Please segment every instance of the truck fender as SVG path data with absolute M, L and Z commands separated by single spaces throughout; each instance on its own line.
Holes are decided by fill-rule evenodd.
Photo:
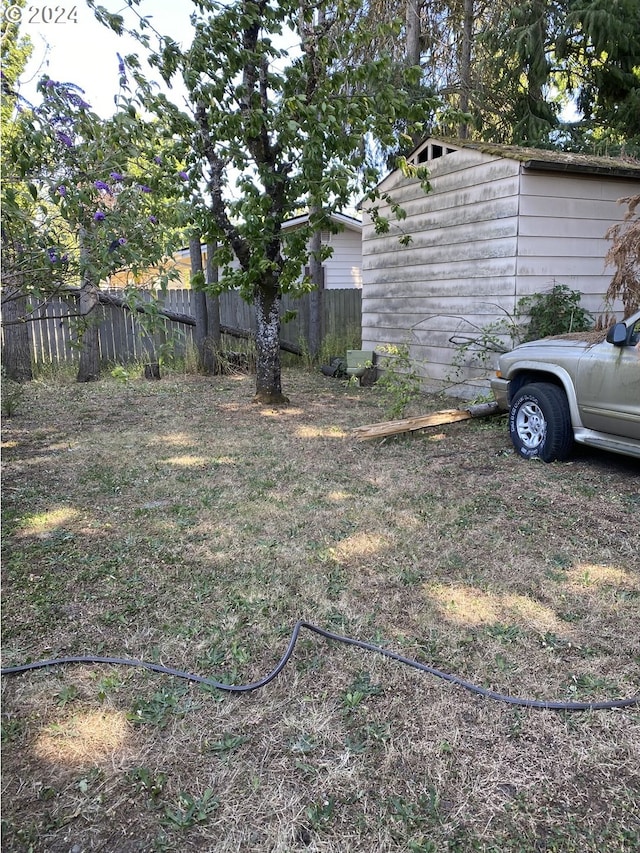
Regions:
M 582 427 L 574 386 L 570 375 L 564 368 L 553 364 L 545 364 L 542 370 L 539 361 L 518 361 L 512 368 L 506 378 L 509 380 L 509 402 L 511 403 L 514 393 L 526 384 L 533 382 L 553 381 L 562 387 L 567 397 L 571 416 L 572 425 L 574 429 Z M 518 382 L 518 378 L 522 376 L 524 381 Z

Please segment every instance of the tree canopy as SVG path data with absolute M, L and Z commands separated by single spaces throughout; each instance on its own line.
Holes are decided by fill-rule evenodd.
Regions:
M 396 145 L 396 121 L 409 123 L 423 119 L 434 107 L 428 102 L 413 103 L 409 92 L 419 70 L 399 65 L 390 57 L 376 56 L 353 63 L 350 58 L 370 39 L 371 32 L 360 14 L 360 3 L 350 0 L 326 7 L 321 18 L 315 16 L 315 6 L 294 0 L 272 3 L 265 0 L 240 0 L 223 4 L 207 0 L 194 0 L 193 41 L 184 49 L 167 35 L 154 42 L 147 32 L 139 30 L 139 37 L 150 52 L 150 60 L 168 84 L 180 77 L 188 93 L 189 110 L 182 110 L 147 86 L 146 108 L 167 116 L 174 134 L 184 140 L 192 203 L 204 238 L 219 245 L 215 261 L 222 269 L 218 288 L 235 287 L 256 306 L 257 400 L 283 402 L 279 353 L 279 308 L 282 293 L 306 290 L 310 284 L 299 276 L 308 255 L 307 241 L 314 228 L 335 228 L 331 216 L 378 183 L 379 150 Z M 285 234 L 282 223 L 302 210 L 310 212 L 308 226 Z M 104 22 L 121 33 L 125 24 L 121 15 L 95 10 Z M 131 56 L 124 58 L 140 81 L 138 59 Z M 399 33 L 400 21 L 387 25 Z M 129 0 L 128 5 L 134 10 L 138 0 Z
M 342 0 L 318 5 L 302 0 L 192 0 L 192 38 L 187 46 L 156 30 L 137 0 L 127 0 L 116 12 L 87 0 L 98 19 L 121 35 L 126 29 L 137 37 L 152 68 L 170 87 L 178 82 L 187 94 L 183 106 L 166 97 L 143 73 L 137 52 L 120 59 L 122 88 L 116 113 L 105 121 L 94 114 L 78 86 L 44 79 L 37 106 L 18 103 L 14 89 L 30 47 L 5 16 L 2 25 L 3 91 L 3 302 L 45 297 L 74 277 L 82 284 L 81 316 L 90 321 L 98 284 L 119 269 L 134 277 L 159 266 L 175 244 L 176 226 L 184 225 L 183 244 L 195 233 L 216 250 L 208 262 L 221 270 L 215 284 L 196 276 L 193 283 L 212 294 L 233 287 L 256 306 L 257 400 L 283 402 L 279 362 L 280 304 L 282 293 L 301 293 L 313 286 L 301 273 L 309 259 L 310 235 L 335 226 L 332 216 L 363 196 L 375 202 L 380 170 L 403 162 L 395 157 L 429 132 L 536 146 L 615 153 L 640 151 L 640 18 L 637 0 L 495 0 L 433 0 L 413 3 L 390 0 Z M 298 229 L 283 229 L 286 219 L 307 212 L 307 223 Z M 314 242 L 315 262 L 330 251 Z M 95 353 L 84 374 L 90 378 L 96 373 Z
M 97 344 L 89 346 L 97 333 L 94 321 L 97 286 L 118 272 L 128 284 L 153 274 L 156 285 L 164 283 L 172 273 L 164 265 L 176 246 L 177 205 L 186 176 L 168 139 L 164 144 L 161 122 L 143 118 L 135 94 L 129 91 L 123 64 L 118 109 L 107 121 L 94 114 L 79 85 L 42 78 L 34 104 L 21 99 L 12 87 L 10 110 L 3 98 L 2 267 L 3 324 L 18 327 L 6 333 L 25 335 L 25 324 L 39 305 L 71 284 L 81 283 L 79 310 L 69 310 L 83 345 L 78 379 L 96 378 L 99 372 Z M 24 55 L 16 28 L 3 39 L 3 53 L 18 59 Z M 19 378 L 28 378 L 28 351 L 14 371 Z M 22 68 L 11 66 L 3 85 L 13 86 Z
M 637 0 L 500 0 L 491 3 L 481 0 L 403 0 L 367 0 L 362 11 L 371 21 L 390 20 L 401 9 L 408 21 L 400 39 L 375 35 L 369 49 L 400 59 L 409 55 L 421 66 L 421 86 L 416 89 L 416 98 L 426 91 L 441 96 L 445 103 L 468 114 L 468 119 L 435 116 L 433 130 L 488 141 L 603 153 L 640 153 L 640 7 Z

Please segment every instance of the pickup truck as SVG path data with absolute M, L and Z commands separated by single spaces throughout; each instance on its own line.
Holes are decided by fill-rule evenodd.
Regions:
M 546 462 L 568 459 L 576 442 L 640 459 L 640 310 L 624 321 L 615 323 L 606 333 L 592 331 L 552 337 L 521 344 L 500 356 L 496 376 L 490 383 L 499 408 L 509 412 L 509 431 L 514 448 L 524 459 L 538 458 Z

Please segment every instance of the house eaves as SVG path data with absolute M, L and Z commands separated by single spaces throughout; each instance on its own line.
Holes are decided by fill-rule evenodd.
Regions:
M 528 170 L 582 174 L 630 179 L 640 181 L 640 167 L 633 167 L 599 164 L 564 163 L 537 159 L 531 159 L 523 162 L 524 168 Z
M 361 220 L 341 213 L 334 213 L 329 216 L 336 224 L 347 229 L 361 233 L 362 231 L 362 224 Z M 305 213 L 287 220 L 282 225 L 282 230 L 285 231 L 306 224 L 309 219 L 309 214 Z M 189 247 L 183 247 L 174 253 L 176 257 L 185 258 L 189 257 L 190 252 Z M 202 244 L 204 249 L 206 244 Z
M 360 232 L 362 231 L 362 223 L 359 219 L 340 213 L 331 213 L 330 219 L 337 224 L 348 229 Z M 307 223 L 309 219 L 309 214 L 305 213 L 287 220 L 282 225 L 282 230 L 287 230 L 293 228 L 298 227 Z

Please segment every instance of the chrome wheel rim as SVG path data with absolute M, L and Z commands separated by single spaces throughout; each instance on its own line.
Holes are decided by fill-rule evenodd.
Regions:
M 547 426 L 546 420 L 542 411 L 536 403 L 531 402 L 527 402 L 519 408 L 516 418 L 516 428 L 517 434 L 524 447 L 531 450 L 538 448 L 543 442 L 546 436 Z

